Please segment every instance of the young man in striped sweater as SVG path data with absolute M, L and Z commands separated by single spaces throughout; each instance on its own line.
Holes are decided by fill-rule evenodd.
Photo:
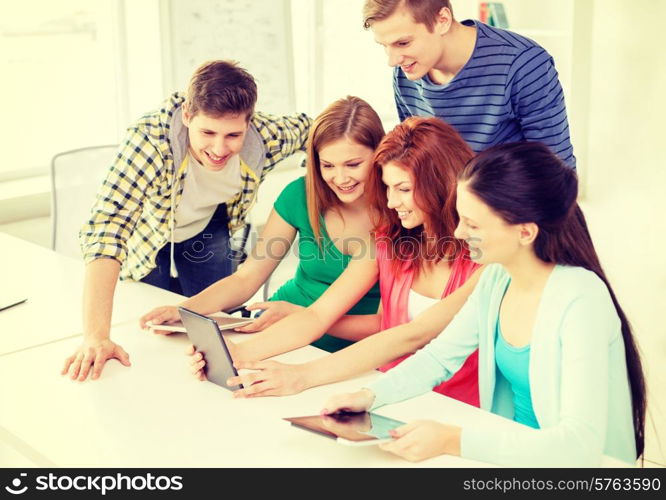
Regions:
M 394 93 L 400 121 L 409 116 L 436 116 L 454 126 L 476 153 L 496 144 L 523 140 L 544 142 L 572 168 L 575 164 L 562 88 L 551 56 L 535 42 L 509 31 L 492 27 L 473 20 L 455 21 L 449 0 L 366 0 L 363 11 L 364 27 L 372 30 L 376 41 L 385 48 L 389 65 L 394 67 Z

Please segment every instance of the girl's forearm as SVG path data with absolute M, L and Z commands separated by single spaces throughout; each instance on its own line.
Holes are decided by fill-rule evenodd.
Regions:
M 305 308 L 280 320 L 261 332 L 254 334 L 251 339 L 238 344 L 236 353 L 239 361 L 258 361 L 308 345 L 319 338 L 325 333 L 326 327 L 314 311 L 309 308 Z
M 439 329 L 413 322 L 382 331 L 370 336 L 340 351 L 303 365 L 303 375 L 307 388 L 345 380 L 381 366 L 403 355 L 413 353 L 439 333 Z
M 367 337 L 378 332 L 381 326 L 381 315 L 377 314 L 369 314 L 367 315 L 348 315 L 344 316 L 337 321 L 328 329 L 327 333 L 339 338 L 356 341 Z

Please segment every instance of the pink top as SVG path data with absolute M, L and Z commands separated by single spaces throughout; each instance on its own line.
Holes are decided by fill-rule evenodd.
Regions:
M 407 262 L 400 273 L 396 274 L 394 269 L 393 262 L 388 256 L 389 249 L 387 241 L 380 238 L 377 242 L 377 251 L 376 258 L 378 266 L 382 309 L 381 331 L 408 322 L 408 304 L 409 294 L 414 276 L 414 270 L 407 270 Z M 479 407 L 478 378 L 478 349 L 470 355 L 461 368 L 451 379 L 436 386 L 433 390 L 442 394 L 475 406 Z M 463 252 L 452 263 L 450 276 L 442 296 L 444 298 L 460 287 L 479 266 L 469 259 L 468 252 Z M 397 365 L 412 354 L 407 354 L 380 367 L 380 371 L 385 372 Z

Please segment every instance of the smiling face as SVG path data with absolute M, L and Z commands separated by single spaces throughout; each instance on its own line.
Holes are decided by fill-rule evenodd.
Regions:
M 391 15 L 385 19 L 375 21 L 370 25 L 376 42 L 383 46 L 388 57 L 388 64 L 393 67 L 400 66 L 408 80 L 418 80 L 424 76 L 439 65 L 443 56 L 443 34 L 448 33 L 452 20 L 449 9 L 442 9 L 434 24 L 432 31 L 429 31 L 426 25 L 415 21 L 410 11 L 402 5 Z
M 457 201 L 456 206 L 460 219 L 459 223 L 454 233 L 455 237 L 466 241 L 470 249 L 470 257 L 475 261 L 481 264 L 498 263 L 505 265 L 513 261 L 516 256 L 534 239 L 525 236 L 525 227 L 534 224 L 509 224 L 477 196 L 467 188 L 468 182 L 460 181 L 457 187 Z
M 360 200 L 364 193 L 365 185 L 369 175 L 373 150 L 366 146 L 360 144 L 345 137 L 331 142 L 320 148 L 318 153 L 320 172 L 323 180 L 336 195 L 342 203 L 348 204 Z
M 189 148 L 190 152 L 199 163 L 209 170 L 220 171 L 226 166 L 230 158 L 239 153 L 242 148 L 248 125 L 246 114 L 226 115 L 216 118 L 201 112 L 191 116 L 187 111 L 183 111 L 183 123 L 188 128 Z
M 387 204 L 388 208 L 396 211 L 403 227 L 407 229 L 412 229 L 424 224 L 426 218 L 424 213 L 417 205 L 414 195 L 415 182 L 412 173 L 394 162 L 388 162 L 382 169 L 382 181 L 386 187 Z

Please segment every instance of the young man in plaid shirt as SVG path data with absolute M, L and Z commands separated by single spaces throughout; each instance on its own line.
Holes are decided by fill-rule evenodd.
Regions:
M 212 61 L 200 66 L 192 77 L 186 95 L 176 93 L 170 96 L 159 110 L 145 115 L 129 128 L 127 136 L 99 191 L 89 219 L 80 232 L 81 245 L 86 264 L 83 313 L 84 340 L 75 353 L 66 360 L 63 371 L 73 379 L 85 380 L 92 371 L 92 379 L 98 378 L 106 361 L 114 357 L 128 367 L 129 357 L 122 347 L 110 340 L 110 326 L 115 286 L 118 279 L 140 280 L 190 297 L 233 271 L 229 242 L 230 233 L 243 226 L 245 218 L 255 199 L 258 187 L 277 162 L 304 148 L 311 121 L 305 114 L 277 117 L 254 111 L 257 95 L 256 84 L 252 76 L 232 62 Z

